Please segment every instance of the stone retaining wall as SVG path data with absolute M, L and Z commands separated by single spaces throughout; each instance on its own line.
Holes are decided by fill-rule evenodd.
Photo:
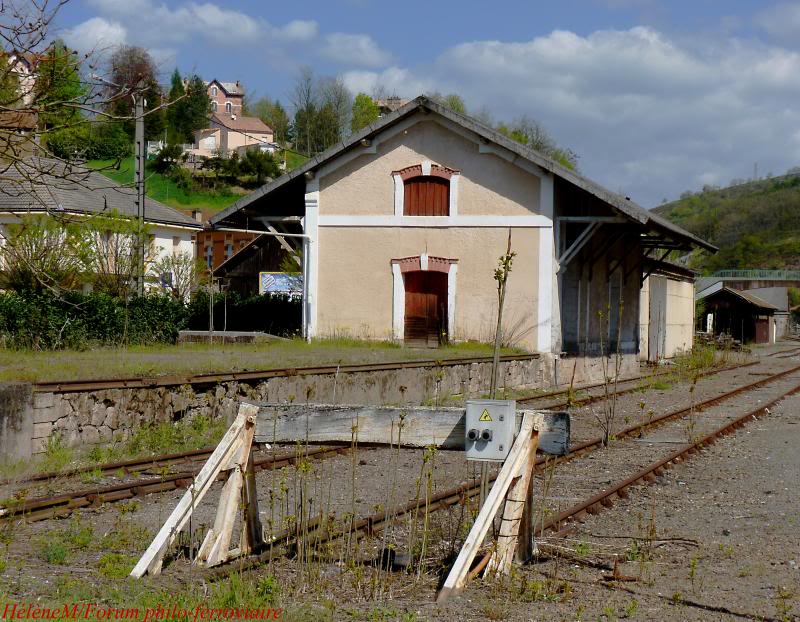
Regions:
M 274 377 L 256 384 L 229 382 L 203 389 L 189 385 L 146 388 L 117 388 L 86 392 L 34 392 L 31 411 L 32 429 L 27 446 L 32 454 L 45 452 L 50 438 L 56 435 L 68 446 L 89 445 L 127 439 L 133 429 L 139 426 L 196 417 L 200 415 L 232 421 L 240 396 L 257 401 L 282 402 L 315 402 L 374 405 L 409 405 L 429 403 L 457 396 L 477 397 L 486 394 L 490 384 L 491 362 L 437 365 L 387 370 Z M 549 387 L 552 381 L 553 360 L 544 357 L 501 362 L 498 385 L 513 388 Z

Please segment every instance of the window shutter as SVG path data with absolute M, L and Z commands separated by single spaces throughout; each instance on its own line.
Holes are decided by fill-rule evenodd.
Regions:
M 404 215 L 411 216 L 449 216 L 449 180 L 432 176 L 419 176 L 404 181 Z

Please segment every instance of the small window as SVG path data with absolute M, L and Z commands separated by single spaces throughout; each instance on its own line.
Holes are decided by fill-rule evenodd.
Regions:
M 225 246 L 225 258 L 226 260 L 230 258 L 233 254 L 233 244 L 228 242 Z
M 216 101 L 212 101 L 211 104 L 211 108 L 213 112 L 217 112 L 218 107 L 218 103 Z
M 208 269 L 212 269 L 213 263 L 213 247 L 211 244 L 207 244 L 205 248 L 206 262 Z
M 449 193 L 450 183 L 448 179 L 434 176 L 419 176 L 404 180 L 404 215 L 411 216 L 449 216 Z
M 231 114 L 232 110 L 232 106 L 231 102 L 226 102 L 225 105 L 225 109 L 227 114 Z
M 215 86 L 214 85 L 211 89 L 211 95 L 212 97 L 216 97 L 218 93 L 218 88 Z

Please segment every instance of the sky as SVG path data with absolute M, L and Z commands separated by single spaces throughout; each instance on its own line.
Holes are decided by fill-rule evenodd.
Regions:
M 460 93 L 470 111 L 488 110 L 497 122 L 525 115 L 543 124 L 559 145 L 576 151 L 581 173 L 649 208 L 707 185 L 727 185 L 733 180 L 781 173 L 800 164 L 800 2 L 771 2 L 767 0 L 561 0 L 557 2 L 492 0 L 426 1 L 338 0 L 293 2 L 266 0 L 71 0 L 59 11 L 52 34 L 64 38 L 71 47 L 101 56 L 120 43 L 145 46 L 156 59 L 166 84 L 173 69 L 226 81 L 241 80 L 251 98 L 266 96 L 287 102 L 301 66 L 310 66 L 320 75 L 341 76 L 352 91 L 372 93 L 376 85 L 406 98 L 432 91 Z

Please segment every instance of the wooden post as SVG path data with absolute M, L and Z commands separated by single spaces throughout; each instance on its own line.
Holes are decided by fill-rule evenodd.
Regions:
M 532 478 L 535 462 L 535 454 L 538 441 L 538 434 L 534 431 L 527 446 L 528 454 L 517 476 L 507 494 L 497 545 L 490 558 L 485 574 L 507 574 L 515 555 L 519 558 L 524 557 L 523 561 L 527 559 L 531 546 L 530 506 L 532 486 Z
M 529 461 L 534 429 L 534 420 L 533 413 L 525 413 L 519 433 L 510 452 L 499 473 L 497 478 L 482 507 L 437 598 L 437 602 L 441 602 L 464 587 L 471 564 L 491 526 L 493 519 L 513 482 L 520 474 Z
M 249 480 L 253 483 L 246 492 L 248 501 L 244 506 L 248 532 L 253 531 L 252 545 L 257 546 L 262 542 L 263 536 L 254 534 L 256 530 L 260 531 L 252 465 L 251 451 L 258 411 L 258 405 L 243 403 L 240 407 L 237 417 L 145 552 L 129 575 L 137 579 L 148 573 L 154 575 L 160 573 L 164 556 L 169 547 L 188 521 L 196 505 L 201 501 L 221 472 L 228 471 L 229 475 L 224 485 L 214 525 L 205 536 L 196 560 L 199 564 L 206 558 L 210 564 L 226 561 L 230 554 L 229 547 L 235 515 L 242 493 L 243 482 Z

